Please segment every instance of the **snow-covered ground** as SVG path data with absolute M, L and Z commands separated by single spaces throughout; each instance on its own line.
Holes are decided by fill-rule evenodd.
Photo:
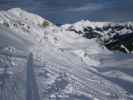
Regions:
M 97 42 L 97 38 L 88 39 L 79 34 L 74 31 L 70 31 L 68 28 L 73 26 L 76 31 L 82 31 L 82 28 L 88 26 L 94 27 L 103 26 L 112 22 L 99 22 L 81 21 L 74 24 L 69 24 L 59 27 L 55 25 L 47 20 L 39 16 L 25 11 L 19 8 L 15 8 L 7 11 L 0 11 L 0 44 L 1 48 L 11 47 L 17 48 L 13 50 L 20 50 L 26 53 L 33 52 L 35 61 L 34 62 L 35 67 L 34 70 L 36 74 L 37 83 L 39 87 L 40 97 L 41 95 L 41 100 L 133 100 L 133 75 L 131 70 L 133 70 L 132 63 L 133 58 L 131 54 L 126 54 L 118 52 L 114 52 L 110 51 L 105 47 Z M 11 59 L 11 61 L 16 68 L 21 65 L 21 64 L 17 64 L 17 60 Z M 43 25 L 45 21 L 49 23 L 47 26 Z M 22 68 L 25 61 L 22 60 Z M 23 69 L 19 68 L 18 71 Z

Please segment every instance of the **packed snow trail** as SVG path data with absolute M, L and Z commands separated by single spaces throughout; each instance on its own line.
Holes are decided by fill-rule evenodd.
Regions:
M 34 64 L 33 63 L 33 57 L 32 53 L 31 53 L 28 58 L 27 65 L 27 74 L 26 87 L 26 100 L 40 100 L 39 92 L 37 84 L 35 77 L 35 76 L 33 68 Z

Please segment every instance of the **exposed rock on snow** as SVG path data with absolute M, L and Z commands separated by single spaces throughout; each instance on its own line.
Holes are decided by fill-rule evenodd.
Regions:
M 132 45 L 133 39 L 133 24 L 131 22 L 125 23 L 120 23 L 104 22 L 91 22 L 87 20 L 85 21 L 83 20 L 76 23 L 72 24 L 67 24 L 62 26 L 62 28 L 63 28 L 70 31 L 74 31 L 74 32 L 79 34 L 89 39 L 97 38 L 99 41 L 100 42 L 108 48 L 108 49 L 116 51 L 120 51 L 124 52 L 129 53 L 133 51 L 133 43 Z

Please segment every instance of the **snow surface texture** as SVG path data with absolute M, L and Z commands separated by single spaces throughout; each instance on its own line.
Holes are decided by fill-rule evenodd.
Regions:
M 35 59 L 34 63 L 35 67 L 34 70 L 36 75 L 37 83 L 39 87 L 39 92 L 42 100 L 133 100 L 133 75 L 131 71 L 133 69 L 132 64 L 132 55 L 125 54 L 117 52 L 112 52 L 107 49 L 103 46 L 97 42 L 96 38 L 88 39 L 79 34 L 74 31 L 67 30 L 72 25 L 70 24 L 64 25 L 60 27 L 57 26 L 45 19 L 39 16 L 25 11 L 19 8 L 15 8 L 7 11 L 0 11 L 0 44 L 1 48 L 7 48 L 12 47 L 11 52 L 19 50 L 26 52 L 24 53 L 31 52 L 34 54 L 34 59 Z M 24 77 L 23 74 L 19 74 L 19 72 L 23 73 L 25 61 L 21 60 L 17 58 L 10 57 L 11 65 L 15 66 L 16 69 L 11 68 L 10 72 L 14 72 L 17 76 L 18 73 L 21 78 Z M 74 28 L 78 31 L 82 30 L 82 28 L 89 25 L 93 27 L 98 26 L 102 26 L 110 23 L 108 22 L 100 22 L 80 21 L 80 22 L 73 24 Z M 6 63 L 7 64 L 3 57 L 4 56 L 0 56 L 1 61 L 1 65 Z M 47 27 L 44 27 L 43 24 L 46 20 L 49 23 Z M 20 97 L 19 100 L 23 100 L 24 97 Z M 2 66 L 0 69 L 2 70 Z M 21 80 L 25 81 L 24 79 Z

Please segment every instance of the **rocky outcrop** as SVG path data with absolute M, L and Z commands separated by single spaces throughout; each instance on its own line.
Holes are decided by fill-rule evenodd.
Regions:
M 76 23 L 67 27 L 67 30 L 76 32 L 77 33 L 88 39 L 92 39 L 94 38 L 99 39 L 97 40 L 101 42 L 99 43 L 101 43 L 110 50 L 117 51 L 119 51 L 127 53 L 131 53 L 133 50 L 133 27 L 132 23 L 114 23 L 108 22 L 104 23 L 100 22 L 89 22 L 88 20 L 88 23 L 83 21 Z

